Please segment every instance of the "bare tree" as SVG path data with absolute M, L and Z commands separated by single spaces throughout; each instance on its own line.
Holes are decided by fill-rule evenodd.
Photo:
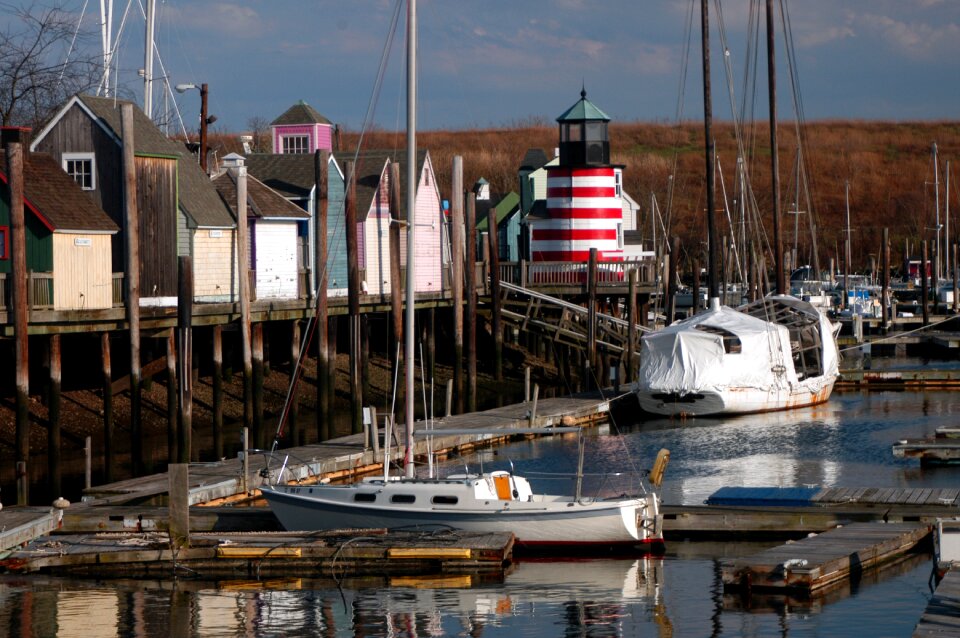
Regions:
M 93 35 L 79 27 L 77 14 L 68 12 L 59 1 L 42 5 L 37 2 L 19 4 L 0 2 L 0 12 L 8 14 L 7 22 L 0 32 L 0 125 L 37 127 L 69 96 L 95 86 L 99 70 L 98 58 L 87 53 L 78 54 Z
M 253 116 L 247 122 L 247 126 L 253 139 L 252 148 L 253 152 L 261 153 L 262 152 L 269 152 L 270 148 L 270 125 L 266 118 L 259 116 Z

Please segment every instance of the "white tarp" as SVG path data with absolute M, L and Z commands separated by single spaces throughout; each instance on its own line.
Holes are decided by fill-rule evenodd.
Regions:
M 766 389 L 798 381 L 791 360 L 784 360 L 783 353 L 790 353 L 789 331 L 784 327 L 745 314 L 729 307 L 720 306 L 706 311 L 643 337 L 638 385 L 639 391 L 688 394 L 708 390 L 721 390 L 728 387 L 748 387 Z M 740 341 L 740 352 L 725 353 L 723 336 L 695 328 L 695 326 L 715 328 L 735 335 Z

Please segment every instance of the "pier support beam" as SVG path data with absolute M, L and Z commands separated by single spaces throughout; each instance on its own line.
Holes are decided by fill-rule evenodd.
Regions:
M 590 248 L 587 275 L 587 349 L 583 376 L 586 382 L 585 387 L 597 389 L 593 386 L 600 383 L 600 376 L 597 376 L 598 360 L 596 332 L 597 300 L 596 290 L 597 280 L 597 266 L 598 252 L 596 248 Z
M 329 152 L 317 150 L 314 157 L 314 182 L 315 236 L 317 304 L 314 328 L 316 335 L 317 359 L 316 404 L 316 427 L 318 439 L 322 441 L 329 439 L 333 397 L 330 392 L 329 380 L 331 364 L 329 356 L 328 301 L 328 274 L 327 270 L 328 258 L 327 234 L 328 230 L 328 174 Z
M 264 346 L 263 323 L 259 322 L 251 325 L 252 385 L 253 431 L 254 446 L 261 448 L 266 447 L 266 434 L 264 424 Z
M 215 325 L 212 329 L 212 422 L 213 453 L 214 460 L 218 460 L 224 457 L 223 426 L 223 402 L 224 398 L 223 387 L 223 356 L 222 325 Z
M 132 104 L 122 104 L 121 109 L 123 170 L 124 176 L 124 240 L 126 263 L 124 278 L 126 286 L 126 314 L 129 338 L 130 372 L 130 413 L 131 469 L 133 476 L 140 476 L 146 469 L 143 442 L 141 403 L 140 318 L 139 298 L 140 294 L 139 222 L 135 167 L 133 109 Z
M 27 283 L 25 218 L 24 201 L 23 153 L 21 144 L 17 142 L 6 144 L 6 159 L 8 170 L 8 183 L 10 195 L 10 225 L 13 263 L 9 277 L 13 279 L 12 292 L 16 392 L 15 401 L 15 443 L 18 483 L 18 504 L 27 504 L 29 497 L 26 470 L 30 455 L 29 438 L 30 423 L 29 416 L 28 288 Z
M 458 155 L 453 157 L 451 208 L 452 242 L 452 261 L 452 285 L 451 289 L 453 309 L 454 352 L 453 363 L 453 380 L 455 413 L 463 413 L 464 404 L 463 365 L 464 328 L 463 303 L 464 239 L 463 216 L 463 157 Z
M 467 383 L 467 412 L 475 412 L 477 404 L 477 387 L 476 383 L 477 365 L 476 340 L 477 293 L 476 284 L 476 236 L 475 213 L 475 194 L 471 192 L 467 194 L 466 211 L 467 254 L 466 261 L 467 315 L 468 319 L 466 339 L 467 361 L 466 379 Z
M 180 256 L 178 266 L 178 330 L 179 392 L 178 409 L 179 425 L 177 447 L 177 462 L 188 463 L 196 459 L 192 444 L 192 405 L 193 391 L 192 325 L 194 284 L 192 256 Z
M 166 339 L 166 366 L 167 388 L 167 463 L 177 463 L 178 411 L 177 407 L 178 381 L 176 374 L 177 364 L 177 357 L 175 333 L 175 329 L 171 329 Z
M 490 207 L 488 214 L 488 230 L 490 279 L 491 316 L 492 314 L 491 329 L 494 345 L 494 379 L 501 382 L 503 376 L 503 337 L 501 311 L 498 233 L 495 207 Z
M 637 269 L 633 268 L 628 271 L 628 296 L 627 303 L 628 337 L 625 366 L 625 380 L 628 384 L 633 382 L 635 378 L 635 366 L 637 335 L 637 284 L 638 274 Z
M 359 270 L 358 251 L 355 167 L 353 161 L 344 161 L 346 185 L 345 219 L 348 271 L 349 351 L 350 406 L 351 432 L 356 433 L 362 432 L 362 419 L 363 397 L 361 379 L 361 334 L 359 300 L 361 283 Z M 413 211 L 408 211 L 408 222 L 412 221 Z
M 105 483 L 112 483 L 115 478 L 115 449 L 113 443 L 114 432 L 113 415 L 113 402 L 110 336 L 110 332 L 103 332 L 100 336 L 100 340 L 102 371 L 102 399 L 103 421 L 103 479 Z
M 300 323 L 295 319 L 291 324 L 290 347 L 290 377 L 295 389 L 289 400 L 286 426 L 287 432 L 287 442 L 289 446 L 296 446 L 304 444 L 299 424 L 299 399 L 296 390 L 299 384 L 293 379 L 299 373 L 297 369 L 301 348 L 301 336 Z
M 400 215 L 401 207 L 401 195 L 399 166 L 398 162 L 392 162 L 389 171 L 389 206 L 391 222 L 389 229 L 390 270 L 391 282 L 391 331 L 392 339 L 388 355 L 394 357 L 393 365 L 395 370 L 404 370 L 403 357 L 404 330 L 403 321 L 403 290 L 401 268 L 401 226 L 403 222 Z M 397 384 L 396 406 L 405 406 L 405 384 Z M 391 412 L 390 418 L 396 421 L 397 415 Z
M 48 465 L 49 469 L 48 482 L 50 490 L 49 496 L 54 499 L 62 495 L 61 442 L 61 335 L 54 334 L 49 337 L 48 347 L 49 369 L 48 424 Z

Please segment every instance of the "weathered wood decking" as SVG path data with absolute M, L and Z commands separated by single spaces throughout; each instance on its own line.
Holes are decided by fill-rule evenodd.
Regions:
M 476 573 L 501 572 L 511 560 L 514 536 L 508 533 L 482 534 L 447 530 L 440 532 L 391 532 L 381 529 L 316 532 L 283 532 L 248 534 L 191 534 L 190 547 L 174 548 L 167 533 L 112 533 L 47 536 L 37 539 L 0 560 L 0 570 L 10 573 L 38 573 L 93 576 L 171 577 L 188 573 L 193 577 L 262 577 L 317 575 L 322 573 L 379 574 Z
M 0 551 L 7 550 L 27 542 L 35 538 L 51 532 L 57 529 L 60 523 L 60 510 L 48 507 L 7 507 L 0 511 Z
M 913 634 L 914 638 L 929 638 L 936 637 L 941 638 L 960 637 L 960 571 L 948 571 L 941 580 L 917 625 Z
M 943 427 L 937 429 L 933 438 L 908 440 L 903 440 L 893 445 L 892 450 L 894 456 L 900 458 L 912 458 L 919 459 L 922 465 L 949 464 L 960 463 L 960 429 L 953 427 Z
M 896 558 L 909 551 L 930 535 L 932 526 L 918 523 L 855 523 L 795 542 L 771 548 L 749 557 L 722 562 L 722 579 L 725 588 L 731 589 L 788 591 L 795 590 L 811 593 L 847 579 L 856 579 L 864 571 Z
M 326 442 L 280 450 L 272 454 L 250 452 L 249 473 L 244 484 L 242 461 L 230 459 L 215 463 L 190 464 L 190 504 L 221 504 L 236 497 L 245 498 L 264 482 L 278 480 L 282 468 L 284 481 L 308 481 L 329 478 L 337 479 L 369 473 L 382 469 L 383 455 L 365 447 L 363 434 L 355 434 Z M 530 427 L 532 403 L 519 403 L 476 413 L 451 416 L 433 420 L 435 429 L 478 429 L 477 435 L 435 436 L 432 445 L 434 451 L 456 450 L 461 451 L 493 443 L 512 436 L 511 429 Z M 539 427 L 564 424 L 591 424 L 606 418 L 610 401 L 598 397 L 582 396 L 538 400 L 533 426 Z M 99 504 L 162 504 L 168 489 L 168 477 L 163 473 L 94 487 L 84 491 L 84 498 Z M 417 440 L 415 444 L 415 456 L 425 455 L 428 450 L 426 441 Z M 402 448 L 393 454 L 393 458 L 400 458 L 404 452 Z

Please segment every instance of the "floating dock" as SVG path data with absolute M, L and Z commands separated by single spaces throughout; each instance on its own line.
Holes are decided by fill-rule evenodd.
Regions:
M 914 638 L 937 638 L 960 637 L 960 572 L 954 571 L 948 571 L 940 581 L 917 625 L 913 634 Z
M 723 586 L 728 589 L 771 591 L 798 591 L 809 595 L 848 579 L 859 579 L 863 571 L 899 558 L 930 536 L 933 526 L 914 523 L 854 523 L 794 542 L 771 548 L 749 557 L 725 561 L 721 565 Z
M 187 574 L 199 578 L 244 578 L 373 574 L 384 575 L 501 573 L 512 561 L 514 535 L 509 533 L 481 534 L 448 530 L 424 532 L 370 529 L 315 532 L 233 533 L 191 534 L 189 546 L 175 547 L 165 532 L 80 534 L 41 537 L 10 553 L 0 561 L 0 570 L 9 573 L 34 573 L 94 577 L 173 577 Z
M 40 536 L 51 533 L 60 526 L 62 511 L 51 507 L 8 507 L 0 510 L 0 551 L 4 551 L 26 543 Z
M 921 465 L 931 465 L 960 463 L 960 428 L 952 427 L 941 427 L 936 430 L 934 438 L 907 440 L 902 440 L 892 446 L 893 455 L 898 458 L 920 459 Z

